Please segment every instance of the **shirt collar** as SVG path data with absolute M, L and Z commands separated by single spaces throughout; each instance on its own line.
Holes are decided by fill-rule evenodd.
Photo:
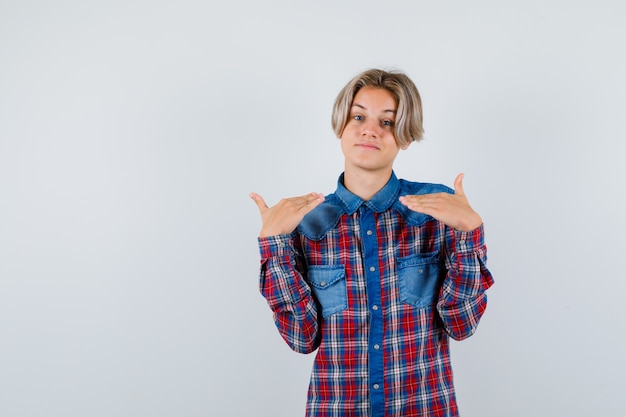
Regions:
M 352 214 L 363 204 L 375 212 L 379 213 L 388 210 L 398 198 L 400 189 L 400 183 L 392 170 L 391 177 L 384 187 L 375 194 L 369 201 L 365 201 L 348 190 L 343 184 L 344 178 L 343 172 L 338 179 L 337 189 L 335 193 L 345 210 L 347 214 Z

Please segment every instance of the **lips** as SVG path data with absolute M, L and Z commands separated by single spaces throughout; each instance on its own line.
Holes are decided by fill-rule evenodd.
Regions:
M 360 143 L 355 145 L 357 146 L 357 147 L 365 149 L 375 150 L 379 150 L 379 147 L 374 144 L 370 143 Z

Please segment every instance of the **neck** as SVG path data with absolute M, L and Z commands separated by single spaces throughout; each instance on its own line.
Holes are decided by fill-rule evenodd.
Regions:
M 369 201 L 373 196 L 385 186 L 391 177 L 392 171 L 391 169 L 383 171 L 371 171 L 359 170 L 357 171 L 345 169 L 344 174 L 344 186 L 351 192 L 365 201 Z

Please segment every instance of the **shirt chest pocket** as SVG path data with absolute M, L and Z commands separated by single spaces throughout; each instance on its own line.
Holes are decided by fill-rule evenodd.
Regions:
M 430 306 L 436 303 L 438 296 L 440 283 L 439 274 L 439 261 L 438 252 L 433 252 L 429 253 L 417 254 L 409 257 L 398 259 L 397 265 L 400 295 L 402 302 L 418 308 L 422 308 Z
M 343 265 L 315 265 L 308 268 L 308 282 L 322 310 L 322 314 L 324 318 L 344 310 L 348 308 L 345 269 Z

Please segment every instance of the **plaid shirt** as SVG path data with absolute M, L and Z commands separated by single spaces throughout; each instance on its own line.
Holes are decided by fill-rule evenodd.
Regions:
M 449 337 L 460 341 L 474 333 L 488 301 L 485 292 L 494 282 L 487 268 L 482 226 L 470 232 L 455 231 L 429 216 L 411 211 L 398 201 L 399 196 L 453 191 L 442 185 L 407 182 L 393 175 L 386 186 L 366 203 L 345 188 L 340 177 L 336 192 L 326 197 L 323 203 L 307 215 L 293 233 L 259 238 L 261 257 L 260 290 L 272 310 L 278 331 L 293 350 L 304 354 L 317 350 L 308 391 L 307 416 L 331 417 L 458 416 L 449 352 Z

